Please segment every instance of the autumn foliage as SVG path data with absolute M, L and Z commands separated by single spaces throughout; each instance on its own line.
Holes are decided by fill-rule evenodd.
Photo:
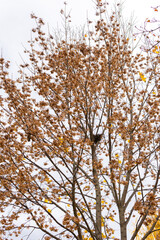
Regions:
M 55 239 L 99 240 L 108 239 L 135 240 L 142 226 L 150 226 L 149 231 L 152 227 L 150 224 L 159 207 L 159 177 L 160 171 L 158 162 L 160 157 L 160 110 L 159 106 L 160 76 L 159 54 L 151 51 L 147 53 L 134 53 L 130 46 L 130 40 L 122 30 L 116 13 L 112 13 L 108 20 L 104 19 L 106 7 L 102 1 L 97 1 L 97 14 L 98 19 L 94 29 L 90 31 L 91 21 L 88 21 L 88 29 L 82 38 L 70 38 L 67 27 L 64 38 L 60 40 L 55 39 L 51 34 L 45 34 L 43 20 L 31 15 L 37 24 L 33 31 L 33 38 L 30 42 L 30 49 L 25 51 L 29 58 L 28 62 L 21 65 L 18 79 L 11 79 L 8 72 L 9 64 L 1 57 L 0 62 L 0 77 L 1 91 L 0 106 L 1 110 L 0 133 L 0 224 L 1 239 L 15 239 L 15 236 L 22 236 L 26 229 L 31 240 L 33 232 L 38 230 L 44 240 Z M 137 218 L 134 232 L 129 230 Z M 66 27 L 69 23 L 66 13 L 62 11 L 65 17 Z

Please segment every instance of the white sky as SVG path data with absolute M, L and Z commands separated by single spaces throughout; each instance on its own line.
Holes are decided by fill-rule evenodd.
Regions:
M 0 0 L 0 49 L 3 53 L 3 57 L 11 61 L 12 65 L 11 71 L 14 73 L 16 64 L 21 62 L 19 54 L 23 55 L 23 45 L 26 46 L 26 42 L 31 39 L 31 30 L 34 25 L 33 20 L 31 20 L 30 15 L 32 12 L 39 17 L 43 18 L 45 22 L 49 24 L 50 29 L 54 28 L 58 25 L 60 26 L 62 22 L 60 11 L 63 7 L 64 0 Z M 133 13 L 137 20 L 137 26 L 141 25 L 147 17 L 152 17 L 154 16 L 158 18 L 160 12 L 154 12 L 151 6 L 156 6 L 160 4 L 160 0 L 124 0 L 124 14 L 129 17 Z M 71 12 L 72 21 L 73 25 L 83 25 L 86 20 L 87 12 L 90 19 L 94 19 L 95 7 L 94 0 L 67 0 L 68 4 L 68 8 Z M 108 2 L 112 2 L 115 0 L 108 0 Z
M 63 4 L 65 0 L 0 0 L 0 49 L 2 52 L 4 57 L 12 62 L 12 65 L 16 65 L 16 63 L 20 63 L 21 61 L 19 54 L 23 55 L 23 46 L 26 46 L 26 42 L 31 39 L 31 29 L 34 25 L 33 19 L 31 21 L 30 15 L 33 11 L 38 17 L 42 17 L 49 25 L 50 29 L 54 28 L 58 25 L 61 25 L 62 21 L 60 14 L 60 10 L 63 8 Z M 155 15 L 157 18 L 159 13 L 154 12 L 151 6 L 157 6 L 160 2 L 159 0 L 122 0 L 124 3 L 124 14 L 130 16 L 134 11 L 134 15 L 137 19 L 137 25 L 142 24 L 146 17 Z M 89 16 L 93 21 L 94 17 L 95 7 L 94 0 L 67 0 L 68 4 L 68 8 L 71 12 L 72 21 L 73 25 L 82 25 L 86 21 L 87 11 Z M 114 2 L 114 0 L 108 0 L 109 3 Z

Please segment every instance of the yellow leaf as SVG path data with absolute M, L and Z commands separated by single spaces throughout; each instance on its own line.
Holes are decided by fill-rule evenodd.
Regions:
M 110 216 L 109 219 L 112 221 L 114 221 L 114 218 Z
M 141 195 L 141 192 L 136 193 L 139 195 Z
M 160 53 L 158 50 L 158 46 L 154 46 L 154 48 L 152 50 L 153 53 L 158 53 L 156 54 Z
M 152 52 L 158 54 L 160 53 L 160 52 L 154 49 L 153 48 Z
M 83 35 L 86 37 L 87 37 L 87 34 Z
M 63 138 L 59 137 L 60 142 L 63 142 L 64 141 Z
M 139 73 L 140 77 L 142 80 L 142 81 L 146 82 L 146 77 L 143 76 L 145 75 L 140 72 Z
M 50 214 L 52 210 L 50 209 L 47 210 Z
M 102 232 L 102 238 L 106 238 L 106 234 L 105 236 Z
M 121 160 L 118 160 L 118 163 L 121 164 L 122 163 Z
M 119 157 L 119 154 L 115 154 L 115 157 Z
M 84 208 L 81 210 L 86 211 L 88 210 Z
M 45 178 L 45 181 L 48 183 L 50 183 L 52 180 L 48 178 Z
M 69 152 L 69 148 L 67 148 L 66 147 L 65 152 Z
M 59 136 L 60 145 L 58 146 L 61 146 L 64 141 L 64 139 L 60 137 Z
M 46 199 L 43 201 L 47 203 L 52 203 L 50 200 Z

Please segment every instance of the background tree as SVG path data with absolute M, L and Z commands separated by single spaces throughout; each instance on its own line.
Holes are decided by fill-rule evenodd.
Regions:
M 144 51 L 151 51 L 154 53 L 160 53 L 159 50 L 160 48 L 159 43 L 160 45 L 159 34 L 160 28 L 159 24 L 160 20 L 157 17 L 157 13 L 159 12 L 160 8 L 159 8 L 160 6 L 153 6 L 155 7 L 150 7 L 152 8 L 154 12 L 153 13 L 153 17 L 151 18 L 146 18 L 145 22 L 144 20 L 144 25 L 139 27 L 136 27 L 138 31 L 135 33 L 135 37 L 136 36 L 140 34 L 143 40 L 143 43 L 141 47 Z
M 160 221 L 158 220 L 159 218 L 157 214 L 153 216 L 152 216 L 150 220 L 150 224 L 148 226 L 144 226 L 141 230 L 136 238 L 136 240 L 141 240 L 143 236 L 143 239 L 147 238 L 145 239 L 149 240 L 156 240 L 160 239 Z
M 43 20 L 32 15 L 37 24 L 33 31 L 35 35 L 30 43 L 30 50 L 25 50 L 29 57 L 29 62 L 21 65 L 20 76 L 17 80 L 9 78 L 8 71 L 9 63 L 2 58 L 0 59 L 1 69 L 1 90 L 3 94 L 0 99 L 1 112 L 0 133 L 1 131 L 0 147 L 1 151 L 0 158 L 1 169 L 0 174 L 1 189 L 0 193 L 1 229 L 2 239 L 12 239 L 12 235 L 19 236 L 24 229 L 28 229 L 29 233 L 28 239 L 34 231 L 39 230 L 44 234 L 42 239 L 73 239 L 82 240 L 122 239 L 135 239 L 143 225 L 149 226 L 151 220 L 159 207 L 159 187 L 158 183 L 160 171 L 159 164 L 160 139 L 159 134 L 159 58 L 148 54 L 133 54 L 129 45 L 129 39 L 122 33 L 120 24 L 114 12 L 109 16 L 109 21 L 105 21 L 105 13 L 106 5 L 101 1 L 97 1 L 97 11 L 98 19 L 94 30 L 86 32 L 82 39 L 77 40 L 69 37 L 66 25 L 65 39 L 57 42 L 52 35 L 47 36 L 43 31 Z M 129 228 L 132 224 L 135 216 L 137 216 L 136 228 L 130 237 Z M 66 24 L 70 21 L 69 16 L 62 12 L 65 17 Z M 88 19 L 88 30 L 91 23 Z M 156 221 L 160 218 L 158 214 Z

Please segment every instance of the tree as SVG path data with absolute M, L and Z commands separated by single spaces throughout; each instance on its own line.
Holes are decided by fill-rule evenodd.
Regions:
M 146 226 L 142 229 L 141 230 L 138 237 L 135 239 L 138 240 L 142 239 L 142 235 L 143 236 L 148 240 L 156 240 L 160 239 L 160 221 L 158 220 L 159 218 L 157 214 L 153 216 L 152 216 L 150 220 L 150 224 L 147 226 Z
M 0 162 L 1 166 L 0 175 L 1 186 L 0 195 L 1 226 L 0 231 L 3 239 L 11 239 L 13 235 L 18 236 L 26 229 L 31 232 L 38 230 L 44 234 L 42 239 L 61 239 L 94 240 L 111 239 L 131 240 L 135 239 L 142 226 L 148 225 L 159 207 L 159 187 L 158 183 L 160 172 L 158 161 L 160 148 L 159 125 L 159 92 L 160 88 L 159 57 L 153 53 L 144 54 L 140 52 L 136 54 L 131 51 L 128 38 L 121 30 L 117 15 L 114 11 L 106 22 L 104 17 L 106 6 L 102 1 L 97 1 L 97 14 L 99 18 L 93 31 L 89 31 L 80 39 L 69 39 L 68 34 L 68 28 L 66 24 L 65 38 L 57 42 L 51 34 L 47 35 L 43 32 L 43 20 L 31 15 L 37 24 L 33 31 L 35 35 L 30 43 L 30 50 L 25 50 L 29 57 L 29 61 L 20 66 L 20 75 L 16 80 L 10 78 L 8 73 L 9 63 L 2 58 L 0 59 L 1 69 L 1 87 L 2 95 L 0 99 L 1 112 L 0 133 Z M 136 228 L 130 237 L 129 228 L 137 216 Z M 69 16 L 62 12 L 68 25 L 69 17 Z M 88 20 L 88 30 L 92 22 Z
M 160 44 L 159 36 L 159 32 L 160 28 L 159 24 L 160 20 L 156 18 L 158 17 L 155 15 L 154 17 L 150 18 L 146 18 L 146 19 L 143 26 L 137 27 L 138 32 L 134 34 L 136 35 L 141 34 L 141 38 L 143 35 L 143 38 L 144 44 L 141 46 L 144 51 L 153 51 L 155 53 L 159 53 L 159 47 L 160 49 L 159 42 Z M 152 7 L 154 13 L 158 13 L 159 12 L 159 8 L 160 6 L 154 6 L 156 7 Z

